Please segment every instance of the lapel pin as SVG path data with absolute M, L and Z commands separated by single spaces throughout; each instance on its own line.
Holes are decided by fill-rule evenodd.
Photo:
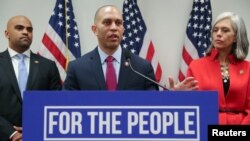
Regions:
M 40 62 L 36 60 L 33 62 L 37 64 Z
M 243 74 L 244 72 L 244 70 L 240 70 L 240 72 L 238 73 Z

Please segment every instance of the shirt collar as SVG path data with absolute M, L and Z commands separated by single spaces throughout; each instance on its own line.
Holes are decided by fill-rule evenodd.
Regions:
M 20 54 L 11 48 L 8 48 L 8 52 L 9 52 L 11 58 L 17 56 L 15 55 Z M 26 56 L 26 57 L 30 58 L 30 49 L 27 50 L 21 54 L 25 54 Z
M 121 60 L 122 50 L 120 45 L 118 48 L 112 55 L 116 61 L 116 62 L 120 63 Z M 100 49 L 100 47 L 98 47 L 98 51 L 100 56 L 101 62 L 102 64 L 105 63 L 105 60 L 109 55 L 105 53 L 105 52 Z

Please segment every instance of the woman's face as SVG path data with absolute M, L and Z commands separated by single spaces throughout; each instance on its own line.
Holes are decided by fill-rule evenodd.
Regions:
M 224 19 L 216 23 L 213 29 L 212 34 L 212 43 L 214 47 L 218 50 L 231 51 L 232 46 L 236 41 L 236 34 L 233 28 L 231 21 L 228 19 Z

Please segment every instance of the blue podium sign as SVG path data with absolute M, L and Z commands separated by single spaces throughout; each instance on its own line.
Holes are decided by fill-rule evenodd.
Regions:
M 27 91 L 24 96 L 23 123 L 23 140 L 26 141 L 110 141 L 196 141 L 207 141 L 208 125 L 213 124 L 218 124 L 218 103 L 217 92 L 211 91 L 167 91 L 163 92 L 155 91 L 117 91 L 115 92 L 101 91 Z

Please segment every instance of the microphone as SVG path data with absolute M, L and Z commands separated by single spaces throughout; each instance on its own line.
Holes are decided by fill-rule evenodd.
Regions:
M 126 60 L 124 64 L 126 67 L 130 67 L 132 71 L 144 78 L 153 83 L 159 86 L 165 90 L 167 90 L 169 89 L 159 83 L 152 79 L 137 71 L 132 67 L 131 62 L 131 55 L 129 51 L 127 50 L 125 50 L 125 58 Z

